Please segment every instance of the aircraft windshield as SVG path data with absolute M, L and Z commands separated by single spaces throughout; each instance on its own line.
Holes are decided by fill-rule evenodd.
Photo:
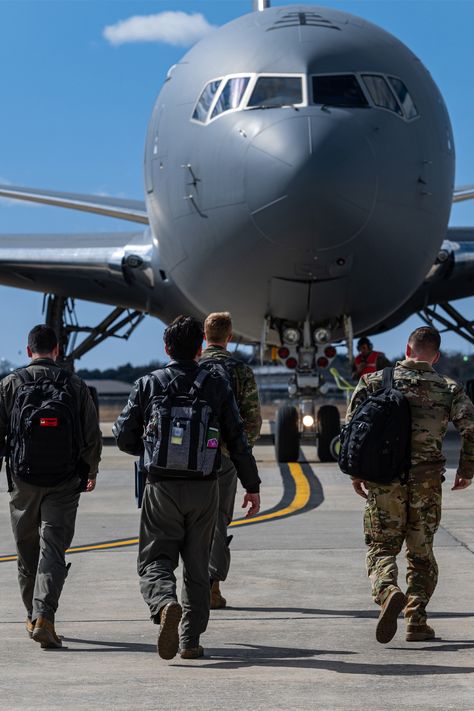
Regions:
M 387 109 L 401 115 L 403 115 L 400 107 L 394 95 L 383 76 L 376 75 L 363 75 L 363 79 L 373 101 L 376 106 Z
M 238 108 L 249 82 L 250 77 L 237 77 L 227 80 L 223 88 L 212 113 L 211 118 L 214 118 L 220 114 L 230 110 Z
M 328 75 L 326 76 L 315 76 L 312 78 L 313 90 L 313 100 L 315 104 L 327 105 L 337 107 L 348 107 L 352 108 L 367 107 L 368 103 L 360 87 L 356 76 L 352 75 Z
M 263 108 L 289 106 L 296 104 L 301 104 L 303 99 L 302 90 L 302 79 L 299 77 L 287 77 L 263 76 L 258 78 L 248 104 L 248 108 Z
M 407 119 L 411 119 L 419 116 L 418 111 L 405 85 L 400 79 L 393 77 L 388 77 L 388 79 L 397 96 Z
M 206 121 L 207 115 L 214 98 L 221 84 L 221 80 L 219 79 L 208 83 L 202 92 L 200 97 L 196 105 L 193 115 L 193 119 L 204 122 Z

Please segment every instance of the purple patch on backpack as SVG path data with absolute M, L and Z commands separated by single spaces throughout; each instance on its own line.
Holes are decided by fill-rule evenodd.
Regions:
M 214 438 L 210 438 L 207 442 L 207 448 L 216 449 L 218 448 L 218 439 Z

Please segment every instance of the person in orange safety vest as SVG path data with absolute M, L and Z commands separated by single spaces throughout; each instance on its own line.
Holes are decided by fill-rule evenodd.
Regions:
M 359 351 L 359 355 L 354 359 L 352 369 L 352 375 L 353 379 L 358 381 L 362 376 L 369 373 L 373 373 L 386 367 L 391 365 L 390 361 L 388 360 L 383 352 L 374 351 L 372 342 L 366 337 L 359 338 L 357 345 L 357 350 Z

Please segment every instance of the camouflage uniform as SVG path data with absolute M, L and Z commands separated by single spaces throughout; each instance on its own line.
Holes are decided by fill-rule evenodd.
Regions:
M 227 535 L 227 527 L 232 522 L 237 483 L 236 470 L 229 457 L 228 451 L 223 443 L 221 448 L 222 462 L 218 480 L 219 488 L 219 509 L 214 537 L 211 551 L 209 573 L 212 580 L 225 581 L 230 565 L 230 558 L 229 541 Z M 251 448 L 259 436 L 262 422 L 258 392 L 257 387 L 252 369 L 244 363 L 239 362 L 234 368 L 235 380 L 234 386 L 238 408 L 244 423 L 244 429 Z M 232 358 L 232 354 L 220 346 L 213 345 L 208 347 L 202 352 L 201 363 L 209 359 L 216 361 Z
M 394 375 L 395 386 L 404 393 L 410 404 L 412 420 L 412 448 L 411 467 L 406 484 L 399 481 L 384 485 L 367 482 L 368 494 L 364 518 L 364 532 L 368 549 L 366 561 L 374 600 L 381 606 L 397 582 L 397 567 L 396 558 L 405 540 L 407 560 L 407 592 L 408 602 L 405 611 L 408 624 L 421 625 L 426 624 L 426 607 L 437 585 L 438 569 L 433 552 L 433 539 L 439 525 L 441 514 L 441 490 L 445 461 L 442 452 L 442 443 L 450 420 L 462 435 L 462 444 L 458 473 L 462 478 L 472 478 L 474 471 L 474 406 L 460 385 L 453 380 L 437 373 L 428 363 L 408 359 L 397 363 Z M 380 388 L 382 383 L 382 371 L 362 377 L 353 395 L 347 414 L 348 421 L 358 405 L 368 394 Z

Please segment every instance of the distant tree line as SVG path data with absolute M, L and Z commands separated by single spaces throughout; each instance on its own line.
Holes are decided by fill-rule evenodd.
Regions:
M 142 376 L 164 365 L 159 361 L 152 361 L 147 364 L 135 366 L 129 363 L 113 368 L 108 368 L 103 370 L 99 369 L 79 369 L 75 372 L 82 378 L 88 380 L 96 380 L 100 379 L 107 380 L 114 380 L 132 383 Z
M 77 374 L 81 377 L 88 380 L 101 379 L 120 380 L 131 384 L 138 378 L 163 365 L 163 363 L 155 360 L 143 365 L 133 366 L 129 363 L 113 368 L 103 369 L 77 369 Z M 474 356 L 453 352 L 443 353 L 437 368 L 442 373 L 464 383 L 474 378 Z M 346 356 L 337 355 L 332 364 L 346 379 L 351 380 L 351 366 Z M 401 360 L 405 357 L 401 355 L 392 361 Z M 252 365 L 258 365 L 258 362 L 253 362 Z

